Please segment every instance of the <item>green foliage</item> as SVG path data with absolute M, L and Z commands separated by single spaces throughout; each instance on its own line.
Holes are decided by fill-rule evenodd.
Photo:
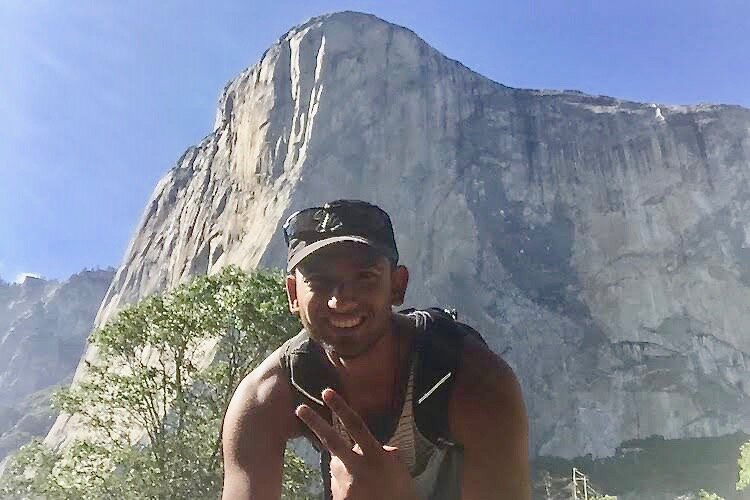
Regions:
M 739 451 L 740 455 L 738 461 L 738 480 L 736 484 L 736 488 L 738 491 L 743 490 L 750 485 L 750 440 L 741 446 Z
M 622 443 L 615 456 L 598 459 L 588 456 L 567 460 L 550 457 L 538 457 L 533 464 L 537 475 L 547 472 L 553 478 L 569 478 L 571 466 L 585 470 L 595 483 L 598 490 L 617 496 L 661 495 L 666 498 L 670 495 L 694 495 L 702 488 L 727 498 L 733 498 L 737 476 L 737 449 L 750 438 L 746 433 L 739 432 L 734 434 L 708 438 L 667 439 L 657 436 Z M 542 498 L 544 488 L 536 487 L 536 494 Z
M 304 462 L 290 451 L 286 450 L 285 454 L 284 471 L 284 481 L 282 495 L 282 500 L 296 500 L 309 498 L 310 494 L 309 491 L 314 479 L 318 480 L 320 476 L 314 475 Z
M 92 436 L 53 452 L 37 441 L 23 448 L 12 460 L 0 490 L 4 497 L 28 495 L 57 499 L 142 498 L 217 498 L 221 488 L 221 422 L 230 399 L 242 377 L 300 328 L 297 319 L 288 313 L 282 274 L 265 272 L 245 273 L 231 266 L 217 275 L 200 277 L 162 296 L 153 296 L 120 312 L 114 320 L 92 334 L 90 341 L 98 353 L 96 363 L 87 363 L 87 375 L 74 387 L 56 393 L 53 404 L 63 412 L 80 415 Z M 299 499 L 311 473 L 297 457 L 286 454 L 284 497 Z
M 724 500 L 724 498 L 715 493 L 705 491 L 705 490 L 701 489 L 700 491 L 699 489 L 698 496 L 699 500 Z
M 58 457 L 38 439 L 34 439 L 29 443 L 23 446 L 8 462 L 0 483 L 0 498 L 20 498 L 31 494 L 46 497 L 50 497 L 52 482 L 48 480 Z

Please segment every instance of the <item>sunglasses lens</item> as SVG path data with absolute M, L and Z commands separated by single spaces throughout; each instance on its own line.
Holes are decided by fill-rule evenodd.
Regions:
M 323 207 L 314 207 L 303 210 L 292 215 L 286 222 L 284 226 L 284 233 L 287 246 L 292 239 L 304 239 L 305 233 L 333 233 L 341 231 L 348 233 L 358 233 L 367 234 L 382 231 L 388 224 L 389 220 L 385 213 L 374 206 L 349 204 L 350 205 L 330 205 Z

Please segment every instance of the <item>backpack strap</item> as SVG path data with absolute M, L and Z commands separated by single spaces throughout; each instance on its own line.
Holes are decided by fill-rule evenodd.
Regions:
M 426 310 L 408 310 L 404 312 L 416 318 L 418 328 L 423 332 L 417 337 L 417 359 L 414 406 L 416 423 L 421 433 L 432 442 L 440 446 L 450 446 L 454 445 L 449 429 L 448 408 L 452 389 L 462 357 L 464 337 L 469 335 L 485 343 L 480 334 L 466 324 L 458 322 L 456 311 L 437 308 L 431 308 Z
M 325 361 L 325 354 L 322 348 L 318 343 L 311 340 L 306 330 L 302 330 L 299 334 L 285 342 L 282 351 L 281 364 L 285 371 L 295 399 L 295 407 L 301 404 L 305 404 L 316 410 L 330 422 L 332 417 L 330 411 L 321 398 L 321 394 L 324 389 L 329 387 L 338 390 L 339 385 L 335 374 Z M 315 438 L 312 443 L 316 443 Z
M 306 330 L 303 329 L 299 334 L 285 342 L 282 350 L 281 363 L 291 387 L 295 402 L 295 407 L 301 404 L 306 404 L 316 410 L 330 423 L 332 419 L 331 411 L 324 403 L 321 398 L 322 391 L 328 387 L 338 389 L 337 378 L 325 362 L 325 354 L 322 348 L 318 343 L 311 340 Z M 330 454 L 320 443 L 317 437 L 303 423 L 302 428 L 304 434 L 320 454 L 320 473 L 323 486 L 323 499 L 328 500 L 332 498 L 330 478 Z

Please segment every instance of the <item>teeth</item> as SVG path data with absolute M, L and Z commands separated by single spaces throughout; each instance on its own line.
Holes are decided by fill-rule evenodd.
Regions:
M 352 328 L 357 326 L 362 323 L 364 317 L 356 317 L 358 318 L 346 319 L 339 319 L 329 318 L 332 325 L 338 328 Z

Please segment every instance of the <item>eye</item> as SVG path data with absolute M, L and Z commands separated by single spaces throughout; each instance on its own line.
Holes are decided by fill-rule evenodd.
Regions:
M 304 278 L 304 282 L 308 285 L 309 288 L 316 291 L 321 290 L 326 290 L 332 286 L 332 281 L 329 279 L 322 276 L 310 276 Z
M 365 270 L 367 271 L 363 271 L 359 272 L 357 276 L 360 281 L 371 281 L 377 279 L 379 275 L 377 272 L 370 270 Z

